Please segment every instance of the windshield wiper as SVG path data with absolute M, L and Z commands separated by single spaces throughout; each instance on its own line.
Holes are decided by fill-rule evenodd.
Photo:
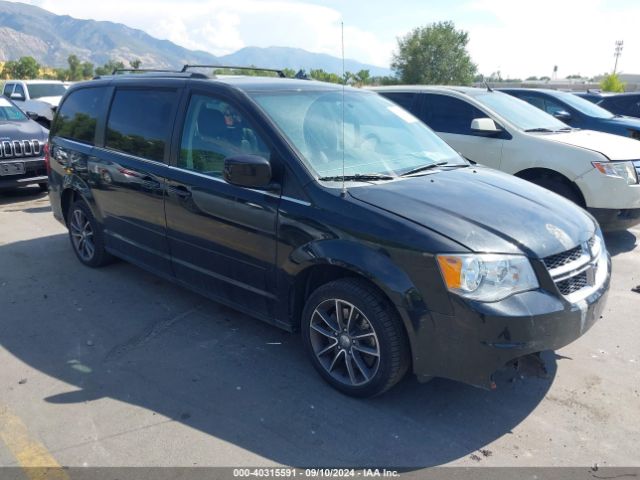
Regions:
M 391 176 L 382 174 L 372 173 L 362 173 L 364 174 L 345 175 L 320 177 L 318 180 L 325 181 L 368 181 L 387 180 L 391 180 L 395 178 Z
M 445 161 L 440 161 L 442 162 L 436 162 L 424 165 L 421 166 L 410 170 L 401 174 L 400 176 L 407 176 L 413 174 L 433 168 L 437 166 L 442 166 L 447 164 L 449 162 Z

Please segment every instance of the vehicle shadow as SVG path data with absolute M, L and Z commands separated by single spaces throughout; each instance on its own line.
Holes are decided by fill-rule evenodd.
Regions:
M 28 186 L 17 188 L 0 190 L 0 206 L 30 200 L 35 200 L 35 199 L 48 197 L 48 193 L 40 191 L 39 187 L 34 185 L 35 186 Z
M 624 231 L 605 232 L 605 243 L 610 254 L 613 256 L 634 250 L 637 244 L 637 239 L 635 234 L 629 230 L 622 230 Z
M 478 460 L 492 452 L 477 452 L 490 442 L 509 433 L 533 411 L 546 394 L 556 373 L 556 354 L 545 352 L 546 375 L 508 369 L 497 377 L 497 391 L 485 391 L 441 378 L 421 385 L 411 375 L 383 396 L 362 401 L 344 396 L 323 383 L 306 358 L 297 334 L 290 334 L 219 305 L 121 261 L 97 271 L 79 265 L 68 245 L 66 235 L 60 234 L 1 246 L 0 299 L 3 309 L 0 325 L 0 345 L 30 367 L 75 387 L 29 401 L 53 404 L 80 404 L 107 397 L 147 409 L 276 462 L 293 466 L 358 466 L 383 465 L 409 469 L 438 465 L 473 454 Z M 130 429 L 131 417 L 109 419 L 110 423 Z

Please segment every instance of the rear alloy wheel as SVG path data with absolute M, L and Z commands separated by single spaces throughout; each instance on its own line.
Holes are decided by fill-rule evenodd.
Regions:
M 104 248 L 102 232 L 98 223 L 93 216 L 87 205 L 82 201 L 78 201 L 72 205 L 67 217 L 67 221 L 69 230 L 69 234 L 74 251 L 79 260 L 84 264 L 91 267 L 98 267 L 108 263 L 111 257 Z
M 303 316 L 303 334 L 307 349 L 317 370 L 332 386 L 345 393 L 353 396 L 366 397 L 382 393 L 400 380 L 408 368 L 409 360 L 408 344 L 404 330 L 396 313 L 385 298 L 365 282 L 357 279 L 341 279 L 322 286 L 312 294 L 307 303 Z

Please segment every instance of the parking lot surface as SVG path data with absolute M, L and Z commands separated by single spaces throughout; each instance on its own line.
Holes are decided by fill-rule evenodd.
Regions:
M 586 335 L 559 351 L 543 353 L 547 373 L 533 363 L 500 372 L 497 391 L 486 391 L 443 379 L 420 385 L 411 375 L 384 396 L 364 401 L 345 397 L 322 382 L 306 358 L 299 338 L 217 304 L 122 261 L 96 271 L 80 265 L 72 252 L 65 228 L 53 219 L 47 197 L 36 189 L 0 193 L 0 465 L 137 466 L 381 466 L 412 468 L 447 464 L 467 466 L 640 466 L 640 294 L 631 290 L 640 284 L 640 230 L 621 232 L 605 237 L 613 259 L 612 285 L 604 315 Z

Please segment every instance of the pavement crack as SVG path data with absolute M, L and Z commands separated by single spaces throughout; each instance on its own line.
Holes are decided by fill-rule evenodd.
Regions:
M 141 347 L 161 335 L 177 323 L 183 320 L 200 309 L 203 304 L 198 304 L 193 308 L 167 319 L 155 323 L 149 327 L 122 344 L 117 345 L 110 350 L 104 357 L 104 362 L 107 363 L 117 361 L 132 351 Z

